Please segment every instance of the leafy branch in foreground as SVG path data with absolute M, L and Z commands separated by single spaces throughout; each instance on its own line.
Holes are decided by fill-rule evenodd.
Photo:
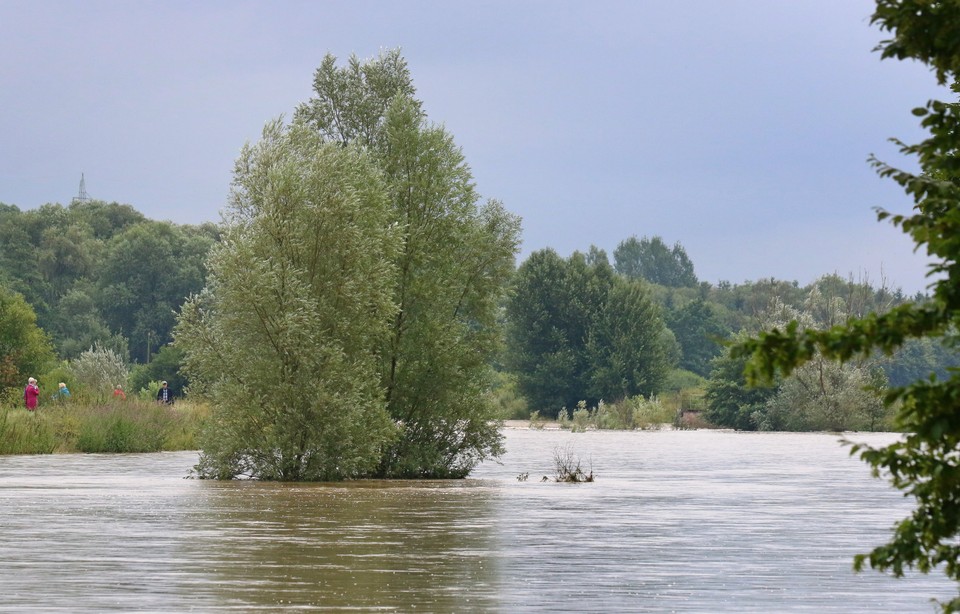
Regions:
M 935 100 L 913 111 L 931 136 L 915 146 L 895 141 L 903 154 L 916 156 L 923 173 L 915 174 L 900 170 L 871 157 L 870 162 L 880 176 L 894 179 L 915 202 L 912 215 L 895 215 L 879 209 L 877 218 L 889 221 L 911 236 L 918 249 L 923 246 L 934 261 L 929 274 L 934 280 L 932 298 L 926 304 L 904 304 L 883 314 L 870 314 L 824 331 L 801 329 L 796 322 L 760 335 L 733 348 L 736 356 L 749 357 L 747 376 L 753 382 L 771 381 L 776 374 L 788 374 L 819 355 L 844 362 L 880 351 L 889 355 L 911 338 L 936 338 L 955 345 L 960 315 L 960 158 L 956 155 L 960 140 L 960 105 Z M 915 499 L 916 507 L 909 516 L 896 524 L 891 541 L 855 558 L 854 568 L 860 570 L 867 566 L 899 576 L 909 567 L 926 573 L 941 565 L 949 578 L 960 582 L 960 451 L 960 411 L 960 373 L 953 371 L 946 380 L 933 376 L 887 392 L 885 403 L 898 406 L 895 423 L 906 435 L 884 448 L 853 444 L 851 452 L 870 464 L 875 476 L 887 475 L 894 486 Z M 879 45 L 883 58 L 916 59 L 933 67 L 940 84 L 956 83 L 960 66 L 960 6 L 953 3 L 912 0 L 879 0 L 872 21 L 892 37 Z M 940 605 L 945 612 L 960 612 L 960 596 Z

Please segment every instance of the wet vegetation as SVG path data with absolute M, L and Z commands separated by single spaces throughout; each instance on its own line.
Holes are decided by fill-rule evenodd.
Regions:
M 186 402 L 175 405 L 161 405 L 137 399 L 133 400 L 91 404 L 68 402 L 54 404 L 29 413 L 22 408 L 6 406 L 0 409 L 0 454 L 103 453 L 138 453 L 197 449 L 196 436 L 208 414 L 207 405 Z

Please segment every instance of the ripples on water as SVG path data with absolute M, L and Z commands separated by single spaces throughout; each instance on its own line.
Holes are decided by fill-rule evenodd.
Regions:
M 852 556 L 888 539 L 891 524 L 908 513 L 911 504 L 840 446 L 834 434 L 757 434 L 699 431 L 573 433 L 509 429 L 502 463 L 484 463 L 469 480 L 330 484 L 225 483 L 182 479 L 196 459 L 196 454 L 0 456 L 0 612 L 80 611 L 221 612 L 229 611 L 326 610 L 421 612 L 934 612 L 930 597 L 950 598 L 956 588 L 939 574 L 894 579 L 872 571 L 852 573 Z M 553 455 L 558 447 L 568 449 L 598 476 L 594 483 L 574 485 L 538 481 L 553 474 Z M 878 444 L 890 441 L 889 434 L 851 437 Z

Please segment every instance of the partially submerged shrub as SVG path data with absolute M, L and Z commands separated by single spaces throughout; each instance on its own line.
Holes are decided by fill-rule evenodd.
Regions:
M 581 432 L 592 429 L 630 430 L 639 429 L 659 429 L 665 424 L 671 424 L 674 420 L 676 411 L 664 405 L 657 396 L 646 399 L 640 394 L 611 404 L 599 401 L 596 408 L 588 408 L 585 401 L 580 401 L 572 414 L 565 408 L 561 409 L 558 415 L 559 428 L 568 429 L 574 432 Z
M 586 402 L 582 400 L 578 402 L 577 408 L 573 412 L 571 428 L 572 432 L 584 432 L 593 425 L 592 414 L 591 410 L 586 407 Z
M 643 429 L 660 429 L 662 425 L 672 423 L 676 412 L 669 408 L 664 406 L 657 397 L 653 396 L 647 399 L 639 395 L 629 400 L 633 407 L 633 418 L 634 428 Z
M 591 467 L 588 473 L 582 469 L 582 463 L 580 458 L 575 456 L 571 447 L 568 445 L 563 447 L 557 446 L 554 450 L 555 478 L 555 482 L 567 482 L 571 483 L 590 482 L 594 481 L 594 475 Z

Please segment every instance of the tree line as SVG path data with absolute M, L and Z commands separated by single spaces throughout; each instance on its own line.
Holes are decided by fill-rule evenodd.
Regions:
M 565 258 L 548 248 L 531 253 L 516 269 L 508 261 L 500 266 L 509 291 L 497 308 L 504 327 L 504 347 L 490 354 L 490 363 L 509 376 L 529 409 L 551 417 L 584 401 L 589 405 L 695 387 L 707 390 L 707 419 L 715 425 L 741 429 L 891 428 L 875 410 L 857 412 L 857 420 L 800 418 L 786 393 L 774 400 L 783 382 L 768 388 L 748 388 L 742 373 L 743 361 L 729 357 L 724 342 L 797 319 L 823 330 L 872 311 L 882 312 L 924 296 L 906 297 L 899 290 L 829 274 L 806 286 L 775 279 L 713 285 L 697 279 L 693 263 L 680 243 L 669 245 L 659 236 L 622 239 L 610 257 L 598 247 Z M 189 382 L 181 372 L 182 350 L 171 345 L 176 317 L 186 299 L 206 287 L 210 251 L 222 243 L 224 228 L 210 224 L 194 226 L 149 220 L 129 205 L 93 201 L 65 206 L 51 204 L 27 211 L 0 204 L 0 230 L 5 248 L 0 255 L 1 302 L 9 325 L 0 379 L 4 388 L 17 388 L 27 373 L 40 373 L 52 359 L 73 360 L 96 345 L 118 353 L 133 369 L 135 389 L 155 379 L 169 379 L 179 395 Z M 877 355 L 858 367 L 861 373 L 833 392 L 821 388 L 820 397 L 839 399 L 846 388 L 899 386 L 958 363 L 954 350 L 925 337 L 909 341 L 891 357 Z M 401 267 L 414 283 L 416 251 L 409 244 Z M 393 326 L 405 338 L 412 309 L 405 309 Z M 784 384 L 802 396 L 810 389 L 797 381 Z M 28 332 L 31 317 L 46 336 Z M 33 348 L 15 360 L 14 346 Z M 438 268 L 442 259 L 431 242 L 430 252 Z M 405 296 L 407 303 L 418 307 L 424 299 Z M 50 342 L 52 351 L 41 351 L 43 338 Z M 288 210 L 283 223 L 292 224 L 295 216 Z M 377 244 L 383 250 L 390 242 L 382 237 Z M 390 364 L 395 378 L 400 364 Z M 426 326 L 417 312 L 416 325 Z M 435 324 L 431 336 L 444 328 Z
M 92 201 L 65 205 L 47 204 L 33 210 L 22 211 L 14 205 L 0 204 L 0 305 L 3 309 L 6 334 L 1 341 L 6 366 L 0 374 L 0 387 L 20 387 L 29 373 L 40 374 L 51 359 L 74 360 L 96 345 L 114 352 L 127 363 L 142 365 L 141 380 L 162 378 L 178 381 L 176 352 L 169 348 L 177 312 L 186 296 L 199 291 L 205 284 L 207 253 L 219 239 L 219 229 L 213 223 L 195 226 L 150 220 L 129 205 Z M 30 322 L 43 331 L 43 335 L 28 333 Z M 151 369 L 146 366 L 160 357 L 160 362 Z M 27 354 L 17 359 L 18 347 Z
M 538 250 L 515 266 L 520 221 L 495 200 L 480 201 L 467 164 L 450 134 L 429 122 L 402 56 L 390 51 L 367 63 L 352 58 L 342 67 L 329 55 L 314 75 L 314 96 L 296 109 L 291 122 L 268 122 L 260 141 L 246 146 L 236 164 L 231 201 L 222 225 L 185 226 L 149 220 L 129 206 L 102 202 L 46 205 L 30 212 L 0 204 L 2 302 L 8 322 L 2 367 L 3 387 L 17 389 L 27 373 L 41 373 L 44 361 L 72 361 L 96 347 L 130 364 L 138 386 L 153 379 L 171 379 L 179 393 L 188 385 L 224 408 L 216 423 L 230 431 L 210 435 L 207 471 L 216 477 L 250 473 L 280 477 L 375 475 L 463 475 L 480 458 L 498 452 L 499 437 L 484 425 L 497 417 L 496 398 L 516 394 L 529 410 L 556 417 L 564 410 L 693 388 L 706 394 L 705 417 L 715 425 L 743 429 L 890 429 L 889 412 L 876 402 L 881 391 L 957 364 L 954 351 L 929 339 L 909 340 L 891 356 L 877 354 L 842 368 L 820 363 L 815 378 L 798 372 L 761 389 L 748 387 L 741 370 L 746 362 L 726 351 L 728 342 L 796 320 L 825 331 L 854 317 L 928 299 L 829 274 L 806 286 L 773 278 L 740 284 L 700 282 L 684 247 L 655 235 L 624 238 L 610 256 L 596 246 L 564 258 L 551 249 Z M 252 451 L 267 432 L 282 460 L 260 461 Z M 356 455 L 356 467 L 331 469 L 334 458 Z M 262 407 L 264 396 L 281 409 L 271 414 Z M 321 463 L 311 450 L 327 447 Z

